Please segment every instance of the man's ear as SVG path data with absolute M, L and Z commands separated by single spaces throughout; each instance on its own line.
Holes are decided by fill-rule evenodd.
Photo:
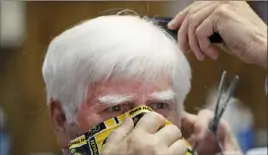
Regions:
M 50 114 L 53 122 L 54 130 L 56 134 L 58 143 L 60 147 L 64 149 L 68 149 L 68 141 L 69 143 L 68 135 L 66 127 L 66 119 L 65 114 L 62 108 L 60 103 L 53 100 L 51 100 L 50 103 Z

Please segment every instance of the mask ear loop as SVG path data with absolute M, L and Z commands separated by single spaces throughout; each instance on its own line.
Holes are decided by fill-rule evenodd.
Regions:
M 70 142 L 71 141 L 76 138 L 80 136 L 82 136 L 83 133 L 79 134 L 80 135 L 76 134 L 76 136 L 73 131 L 76 131 L 77 127 L 78 129 L 79 122 L 75 121 L 71 122 L 67 122 L 67 125 L 68 127 L 64 129 L 64 133 L 65 131 L 69 144 Z

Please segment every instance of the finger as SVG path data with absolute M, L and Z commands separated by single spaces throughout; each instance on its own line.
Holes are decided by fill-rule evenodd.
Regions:
M 132 119 L 127 117 L 124 121 L 121 126 L 120 126 L 114 131 L 110 134 L 108 138 L 106 143 L 108 144 L 111 143 L 115 143 L 115 144 L 122 141 L 133 129 L 134 127 L 134 123 Z
M 184 9 L 177 14 L 168 24 L 168 28 L 172 30 L 177 29 L 180 27 L 183 21 L 189 12 L 189 10 L 192 14 L 193 13 L 198 11 L 205 6 L 207 6 L 212 3 L 213 3 L 215 2 L 205 1 L 200 2 L 196 1 L 189 5 Z
M 192 50 L 195 54 L 198 60 L 203 60 L 203 56 L 202 51 L 199 44 L 196 34 L 196 28 L 212 13 L 215 9 L 217 5 L 216 3 L 212 3 L 214 4 L 210 5 L 196 13 L 189 16 L 189 25 L 188 32 L 189 44 Z
M 172 30 L 177 29 L 179 28 L 186 16 L 189 10 L 192 6 L 192 4 L 188 6 L 177 14 L 168 24 L 168 28 Z
M 184 112 L 182 116 L 181 126 L 183 129 L 183 130 L 188 132 L 189 133 L 193 133 L 194 131 L 194 127 L 197 117 L 198 116 L 185 112 Z
M 188 15 L 182 24 L 181 28 L 179 29 L 178 38 L 179 45 L 182 51 L 185 52 L 186 52 L 188 48 L 189 50 L 189 37 L 188 33 L 189 25 L 189 19 Z M 200 52 L 194 52 L 195 55 L 198 60 L 203 61 L 205 59 L 204 55 Z
M 222 144 L 223 151 L 240 151 L 241 149 L 239 145 L 237 140 L 234 135 L 230 132 L 229 136 L 225 138 L 224 142 Z
M 196 144 L 196 139 L 194 135 L 193 135 L 187 139 L 188 142 L 193 148 Z
M 221 120 L 219 124 L 218 131 L 219 138 L 221 145 L 222 143 L 223 150 L 240 150 L 240 148 L 238 143 L 235 137 L 232 133 L 230 127 L 226 121 L 222 120 Z
M 227 122 L 222 119 L 219 121 L 218 129 L 218 133 L 220 140 L 222 140 L 228 137 L 228 138 L 232 135 L 230 127 Z
M 216 28 L 215 30 L 216 20 L 218 19 L 214 19 L 217 17 L 213 15 L 211 15 L 203 21 L 196 29 L 196 35 L 201 49 L 205 54 L 213 59 L 217 59 L 218 57 L 218 52 L 217 48 L 213 46 L 209 40 L 209 36 L 213 35 L 214 32 L 218 30 Z
M 188 32 L 189 20 L 186 16 L 186 18 L 183 22 L 180 29 L 179 28 L 178 35 L 178 43 L 181 50 L 181 51 L 185 53 L 185 51 L 186 53 L 188 48 L 189 50 L 188 38 L 188 34 L 187 34 Z
M 207 110 L 202 110 L 198 113 L 197 117 L 198 121 L 195 122 L 195 135 L 196 135 L 198 140 L 200 140 L 204 139 L 208 131 L 210 122 L 212 121 L 214 115 L 212 111 L 205 109 Z
M 177 140 L 181 138 L 182 136 L 181 132 L 178 128 L 178 127 L 172 124 L 170 125 L 168 125 L 159 130 L 158 132 L 153 135 L 162 141 L 160 142 L 162 142 L 168 146 L 169 146 Z
M 186 144 L 185 143 L 183 139 L 179 139 L 181 140 L 178 140 L 174 143 L 168 148 L 168 154 L 174 154 L 178 155 L 178 154 L 182 155 L 186 154 L 188 149 Z
M 137 124 L 134 130 L 142 130 L 152 134 L 156 133 L 160 128 L 166 125 L 166 119 L 161 115 L 155 112 L 150 112 L 146 114 L 140 119 L 140 120 Z

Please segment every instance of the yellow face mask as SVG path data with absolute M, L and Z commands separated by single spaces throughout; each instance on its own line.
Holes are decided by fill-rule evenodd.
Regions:
M 70 141 L 69 145 L 69 149 L 72 155 L 99 155 L 105 144 L 106 140 L 112 131 L 113 131 L 119 127 L 123 122 L 126 117 L 129 117 L 133 119 L 134 123 L 135 126 L 139 120 L 140 120 L 142 116 L 149 112 L 153 111 L 150 107 L 144 106 L 139 106 L 123 114 L 113 118 L 107 120 L 93 127 L 91 131 L 86 133 L 81 136 L 74 139 Z M 193 153 L 190 144 L 184 139 L 185 142 L 188 147 L 188 151 L 185 155 L 193 155 Z M 166 124 L 166 125 L 171 124 L 167 119 Z

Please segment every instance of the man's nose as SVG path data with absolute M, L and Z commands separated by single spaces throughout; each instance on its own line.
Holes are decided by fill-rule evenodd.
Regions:
M 136 107 L 146 105 L 146 100 L 144 99 L 139 99 L 139 100 L 133 103 L 133 107 Z

